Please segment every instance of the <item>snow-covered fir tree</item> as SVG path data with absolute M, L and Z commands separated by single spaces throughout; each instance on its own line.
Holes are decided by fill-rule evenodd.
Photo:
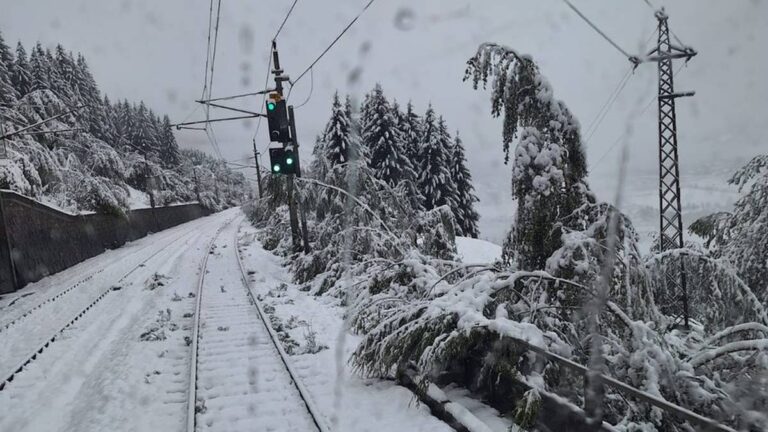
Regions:
M 30 68 L 32 77 L 31 90 L 43 90 L 49 88 L 49 71 L 51 66 L 46 59 L 45 52 L 40 43 L 38 42 L 30 53 Z
M 351 114 L 348 107 L 342 104 L 337 91 L 334 95 L 331 108 L 331 116 L 325 128 L 322 138 L 322 143 L 321 147 L 324 159 L 332 166 L 343 164 L 349 162 L 351 154 L 354 150 L 355 143 L 352 135 Z
M 418 155 L 422 137 L 423 137 L 423 123 L 419 115 L 415 113 L 413 105 L 409 100 L 405 110 L 399 118 L 398 126 L 403 142 L 406 154 L 411 161 L 414 167 L 419 166 Z
M 365 125 L 362 132 L 362 141 L 370 156 L 369 164 L 375 177 L 385 182 L 392 187 L 396 187 L 403 181 L 414 181 L 416 177 L 411 161 L 407 156 L 402 137 L 399 130 L 395 113 L 384 95 L 380 85 L 376 85 L 368 100 L 367 111 L 363 114 L 366 118 Z
M 452 144 L 444 120 L 436 117 L 434 110 L 430 104 L 423 119 L 421 144 L 418 150 L 417 160 L 419 164 L 416 168 L 418 172 L 418 187 L 424 198 L 424 207 L 429 210 L 446 204 L 451 208 L 455 208 L 456 188 L 449 170 L 450 153 Z
M 0 33 L 0 103 L 9 104 L 16 101 L 19 95 L 12 83 L 13 77 L 14 60 L 13 55 L 9 47 L 5 43 Z
M 474 189 L 470 172 L 466 165 L 466 161 L 464 147 L 457 130 L 452 149 L 452 153 L 450 167 L 451 176 L 456 186 L 457 193 L 455 207 L 453 211 L 456 218 L 457 227 L 461 235 L 476 238 L 479 233 L 477 225 L 479 216 L 473 205 L 479 200 L 474 193 Z
M 32 83 L 32 77 L 26 51 L 21 43 L 19 41 L 16 48 L 16 56 L 13 68 L 12 81 L 13 85 L 18 92 L 20 96 L 24 96 L 31 91 Z

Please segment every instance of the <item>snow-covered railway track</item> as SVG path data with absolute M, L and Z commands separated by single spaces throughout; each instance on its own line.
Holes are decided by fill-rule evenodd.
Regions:
M 23 309 L 11 316 L 10 320 L 3 323 L 0 320 L 0 335 L 11 327 L 20 323 L 31 317 L 36 316 L 41 313 L 44 314 L 48 311 L 49 307 L 53 306 L 56 302 L 65 298 L 69 294 L 84 284 L 89 283 L 96 276 L 104 272 L 105 269 L 111 265 L 124 262 L 154 246 L 154 243 L 148 243 L 124 255 L 118 255 L 110 261 L 108 265 L 97 270 L 90 272 L 85 276 L 80 278 L 63 290 L 58 291 L 54 289 L 54 293 L 50 295 L 45 299 L 34 305 Z M 169 234 L 163 233 L 158 233 L 157 242 L 162 242 L 178 234 L 174 233 Z
M 36 339 L 35 349 L 27 350 L 25 355 L 15 355 L 11 353 L 13 359 L 17 359 L 13 368 L 8 369 L 0 365 L 4 369 L 0 369 L 0 391 L 4 390 L 15 378 L 21 372 L 33 362 L 37 360 L 47 348 L 59 338 L 61 334 L 71 327 L 96 306 L 110 293 L 132 274 L 147 263 L 182 240 L 198 235 L 195 230 L 186 230 L 166 238 L 173 238 L 157 250 L 123 273 L 116 283 L 108 284 L 106 288 L 102 289 L 98 295 L 81 308 L 65 323 L 47 336 L 35 338 L 34 334 L 30 335 L 30 344 L 34 344 Z M 14 350 L 22 352 L 24 350 Z
M 329 431 L 311 398 L 293 370 L 287 355 L 282 348 L 275 332 L 268 323 L 257 299 L 252 293 L 238 252 L 237 235 L 239 227 L 239 222 L 230 228 L 233 232 L 233 242 L 217 239 L 208 255 L 203 258 L 198 288 L 189 383 L 187 432 L 204 431 L 270 430 L 279 431 Z

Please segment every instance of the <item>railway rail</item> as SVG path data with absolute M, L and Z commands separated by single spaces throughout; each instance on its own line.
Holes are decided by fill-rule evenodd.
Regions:
M 217 241 L 221 233 L 217 233 L 201 263 L 194 318 L 188 393 L 187 431 L 253 429 L 254 424 L 261 424 L 267 430 L 270 423 L 292 430 L 314 430 L 325 432 L 329 429 L 307 390 L 299 379 L 250 286 L 240 257 L 237 241 L 241 220 L 235 224 L 233 242 L 229 244 Z M 226 282 L 226 276 L 239 273 L 240 287 Z M 216 266 L 208 266 L 212 259 L 216 261 Z
M 119 278 L 116 283 L 106 285 L 104 289 L 61 326 L 47 336 L 37 339 L 42 341 L 34 349 L 27 351 L 11 369 L 0 370 L 0 391 L 5 390 L 23 370 L 40 357 L 52 343 L 56 341 L 60 336 L 64 332 L 76 323 L 91 310 L 95 307 L 128 277 L 148 262 L 180 241 L 198 234 L 195 230 L 186 230 L 164 238 L 174 238 L 159 249 L 132 267 Z M 44 305 L 54 301 L 66 292 L 70 292 L 85 280 L 89 280 L 97 271 L 83 279 L 63 292 L 53 296 L 24 314 L 16 320 L 31 316 L 33 311 L 38 310 Z M 10 325 L 4 328 L 8 329 Z
M 95 277 L 104 272 L 105 269 L 114 264 L 122 262 L 140 253 L 153 246 L 154 242 L 138 247 L 125 256 L 118 256 L 108 264 L 110 265 L 88 273 L 85 277 L 82 277 L 65 289 L 50 295 L 45 299 L 37 303 L 33 306 L 26 308 L 13 318 L 4 323 L 0 323 L 0 334 L 12 327 L 24 321 L 28 318 L 43 310 L 48 306 L 64 298 L 71 293 L 84 284 L 91 281 Z M 156 240 L 161 242 L 173 237 L 176 233 L 157 233 L 158 237 Z

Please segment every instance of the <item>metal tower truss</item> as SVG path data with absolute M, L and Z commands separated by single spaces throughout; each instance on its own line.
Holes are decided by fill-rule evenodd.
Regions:
M 681 203 L 679 161 L 676 125 L 675 99 L 679 97 L 693 96 L 695 92 L 674 93 L 673 59 L 683 59 L 687 61 L 697 54 L 692 48 L 674 45 L 670 41 L 670 33 L 668 25 L 668 17 L 662 8 L 654 14 L 659 21 L 658 30 L 658 45 L 647 56 L 645 60 L 657 62 L 658 66 L 659 161 L 660 245 L 661 251 L 684 248 Z M 669 266 L 666 276 L 666 291 L 671 297 L 659 299 L 663 311 L 684 317 L 684 327 L 688 328 L 688 298 L 684 264 L 681 260 L 679 267 Z

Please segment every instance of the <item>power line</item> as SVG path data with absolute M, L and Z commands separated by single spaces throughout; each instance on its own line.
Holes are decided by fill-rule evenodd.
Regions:
M 310 69 L 310 90 L 308 95 L 304 102 L 294 108 L 296 109 L 300 108 L 307 104 L 311 98 L 311 97 L 313 93 L 314 82 L 313 75 L 313 69 Z M 289 98 L 293 87 L 292 86 L 288 93 Z
M 298 0 L 294 0 L 292 4 L 270 43 L 270 53 L 268 61 L 267 69 L 265 75 L 265 80 L 263 88 L 266 89 L 269 81 L 269 76 L 272 64 L 272 57 L 271 52 L 272 48 L 272 44 L 271 42 L 276 40 L 294 9 L 295 5 L 297 4 Z M 261 117 L 259 117 L 257 121 L 257 125 L 252 139 L 255 139 L 260 129 L 261 121 Z M 267 92 L 264 92 L 262 100 L 261 107 L 263 107 L 266 101 Z M 269 142 L 267 142 L 265 148 L 269 146 Z
M 294 1 L 289 10 L 284 18 L 275 35 L 272 40 L 276 40 L 283 28 L 298 1 L 299 0 L 294 0 Z
M 630 55 L 616 43 L 611 39 L 599 28 L 591 21 L 580 11 L 568 0 L 563 0 L 571 9 L 589 25 L 607 41 L 615 48 L 624 56 L 629 59 L 632 60 L 634 57 Z
M 584 133 L 591 136 L 590 132 L 594 126 L 598 123 L 598 119 L 601 119 L 601 116 L 603 116 L 603 112 L 608 110 L 610 106 L 615 100 L 618 94 L 624 87 L 626 83 L 629 79 L 633 68 L 631 66 L 616 85 L 616 86 L 602 106 L 587 128 L 586 128 Z
M 297 79 L 291 82 L 291 88 L 302 79 L 313 67 L 338 41 L 354 24 L 360 17 L 371 5 L 375 0 L 369 0 L 367 4 L 363 8 L 355 17 L 341 32 L 321 54 L 299 75 Z
M 208 97 L 210 98 L 211 96 L 214 77 L 215 63 L 216 58 L 217 46 L 219 27 L 221 7 L 221 0 L 218 0 L 215 31 L 214 34 L 214 40 L 212 57 L 211 62 L 210 83 L 208 87 Z
M 218 0 L 217 5 L 213 44 L 212 50 L 210 36 L 213 23 L 213 0 L 211 0 L 211 5 L 209 13 L 209 21 L 208 54 L 209 58 L 206 59 L 206 68 L 210 63 L 210 74 L 206 71 L 206 81 L 203 92 L 203 99 L 210 99 L 212 92 L 212 87 L 214 78 L 215 66 L 215 60 L 217 48 L 218 35 L 221 11 L 221 0 Z M 210 120 L 210 105 L 206 105 L 205 109 L 206 117 L 206 122 L 204 127 L 209 143 L 219 158 L 223 158 L 222 153 L 217 141 L 215 133 L 212 126 L 208 123 Z
M 628 83 L 631 77 L 628 73 L 627 78 L 626 78 L 615 93 L 612 99 L 609 99 L 609 103 L 607 105 L 601 116 L 599 117 L 594 125 L 594 128 L 588 134 L 586 141 L 589 142 L 599 128 L 603 121 L 607 116 L 610 111 L 610 107 L 615 103 L 621 93 Z
M 623 90 L 626 86 L 631 76 L 630 74 L 634 71 L 635 65 L 632 65 L 617 85 L 617 86 L 601 108 L 584 133 L 587 137 L 584 141 L 589 142 L 594 134 L 595 134 L 606 117 L 611 107 L 616 101 Z M 658 29 L 658 26 L 649 36 L 644 45 L 643 50 L 647 47 L 648 43 L 653 39 L 654 35 Z
M 208 82 L 208 75 L 210 58 L 211 40 L 212 25 L 213 9 L 213 4 L 214 0 L 210 0 L 209 22 L 207 44 L 206 58 L 205 69 L 204 84 L 202 92 L 201 99 L 206 99 L 206 94 Z
M 609 147 L 592 166 L 592 168 L 596 168 L 600 163 L 609 153 L 613 151 L 616 146 L 625 138 L 629 131 L 625 130 Z M 639 117 L 643 115 L 649 109 L 653 102 L 657 100 L 658 95 L 654 95 L 648 102 L 638 116 Z M 674 75 L 678 75 L 685 64 L 681 64 L 675 72 Z

